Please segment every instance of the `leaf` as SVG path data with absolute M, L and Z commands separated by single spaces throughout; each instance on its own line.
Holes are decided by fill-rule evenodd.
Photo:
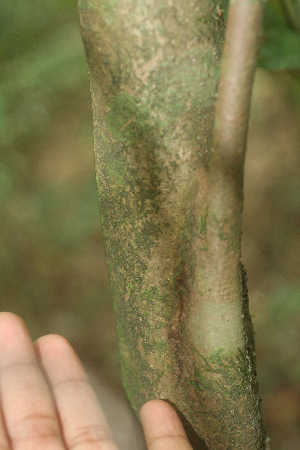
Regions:
M 300 32 L 289 27 L 281 11 L 275 7 L 274 3 L 269 3 L 266 7 L 265 12 L 263 37 L 265 38 L 261 49 L 259 60 L 259 66 L 266 69 L 273 70 L 284 70 L 300 68 Z

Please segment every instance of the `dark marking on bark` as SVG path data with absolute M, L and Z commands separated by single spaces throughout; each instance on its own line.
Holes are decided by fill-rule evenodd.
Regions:
M 128 119 L 124 125 L 120 128 L 120 131 L 123 131 L 124 128 L 129 125 L 134 121 L 136 120 L 136 117 L 131 117 L 133 118 Z
M 175 278 L 175 282 L 177 297 L 177 305 L 174 314 L 171 327 L 168 336 L 173 353 L 175 357 L 176 362 L 175 369 L 176 383 L 178 386 L 182 378 L 183 370 L 183 364 L 181 354 L 182 341 L 183 333 L 183 326 L 186 314 L 186 306 L 190 293 L 188 283 L 186 266 L 186 262 L 184 261 L 181 266 L 179 271 Z

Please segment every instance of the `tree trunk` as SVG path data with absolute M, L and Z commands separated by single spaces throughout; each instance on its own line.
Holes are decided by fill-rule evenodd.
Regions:
M 126 393 L 137 414 L 146 400 L 161 398 L 173 404 L 181 416 L 195 448 L 216 450 L 235 449 L 265 449 L 256 379 L 253 331 L 249 312 L 245 272 L 240 262 L 244 149 L 247 124 L 247 111 L 241 111 L 242 123 L 237 124 L 235 113 L 229 109 L 229 118 L 222 118 L 224 96 L 221 91 L 215 117 L 215 105 L 219 75 L 219 62 L 224 39 L 224 19 L 217 1 L 153 0 L 78 0 L 82 35 L 87 57 L 93 105 L 97 181 L 102 225 L 116 318 L 123 382 Z M 232 119 L 239 129 L 224 137 Z M 233 62 L 224 55 L 224 68 Z M 243 1 L 248 5 L 260 5 L 259 1 Z

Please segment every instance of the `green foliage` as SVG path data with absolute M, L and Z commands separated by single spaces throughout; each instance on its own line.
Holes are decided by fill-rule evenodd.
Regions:
M 1 2 L 0 7 L 0 17 L 1 39 L 0 56 L 2 60 L 13 59 L 40 45 L 40 41 L 45 37 L 49 37 L 54 30 L 77 19 L 76 0 L 51 0 L 42 3 L 37 0 L 11 0 L 7 2 Z
M 274 70 L 300 69 L 300 33 L 299 29 L 292 28 L 289 21 L 284 13 L 283 9 L 275 1 L 267 3 L 265 10 L 263 42 L 260 54 L 259 65 L 264 68 Z M 298 17 L 298 21 L 300 21 L 300 14 Z
M 300 69 L 300 9 L 298 0 L 270 0 L 266 3 L 265 10 L 262 43 L 260 54 L 259 63 L 260 67 L 271 70 L 279 70 Z M 226 18 L 229 0 L 221 0 L 221 6 Z
M 262 370 L 260 371 L 261 377 L 261 384 L 263 389 L 280 386 L 283 379 L 288 384 L 299 386 L 300 382 L 300 365 L 299 361 L 300 343 L 300 330 L 299 326 L 300 320 L 300 284 L 285 284 L 287 285 L 268 297 L 265 302 L 265 320 L 262 325 L 260 334 L 257 336 L 258 340 L 258 345 L 263 356 L 261 359 Z
M 300 4 L 299 0 L 273 0 L 273 2 L 276 2 L 281 9 L 289 26 L 294 29 L 300 31 Z
M 8 145 L 21 138 L 42 132 L 49 123 L 53 109 L 61 104 L 61 96 L 73 95 L 82 86 L 88 82 L 85 60 L 80 35 L 75 1 L 66 0 L 61 2 L 54 0 L 44 3 L 42 8 L 36 0 L 3 2 L 0 6 L 0 23 L 2 44 L 0 48 L 0 56 L 2 61 L 0 69 L 1 84 L 0 89 L 0 145 Z M 71 6 L 69 14 L 65 10 Z
M 26 322 L 33 338 L 51 332 L 62 334 L 67 337 L 85 358 L 95 361 L 99 369 L 104 358 L 111 378 L 115 377 L 117 362 L 107 275 L 105 268 L 93 163 L 92 122 L 91 103 L 86 62 L 80 34 L 76 0 L 8 0 L 0 3 L 0 23 L 1 33 L 0 56 L 0 209 L 0 309 L 11 311 L 21 316 Z

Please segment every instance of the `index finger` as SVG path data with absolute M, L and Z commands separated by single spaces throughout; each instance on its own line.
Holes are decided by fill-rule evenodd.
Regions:
M 174 409 L 167 403 L 162 400 L 151 400 L 143 405 L 140 412 L 142 422 L 147 445 L 148 450 L 193 450 L 189 442 L 180 419 Z

